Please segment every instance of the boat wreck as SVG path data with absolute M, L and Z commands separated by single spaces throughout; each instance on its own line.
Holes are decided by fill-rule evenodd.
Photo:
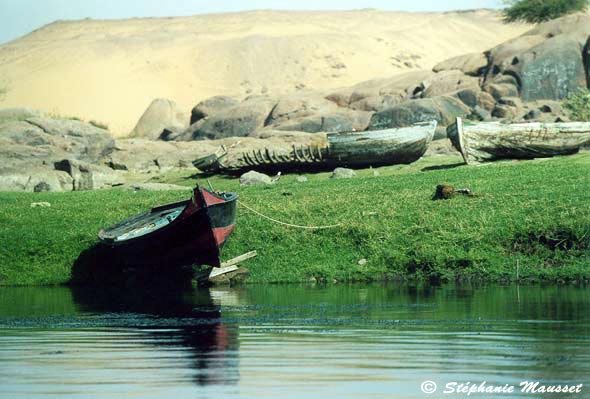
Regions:
M 193 161 L 194 166 L 205 172 L 217 173 L 238 173 L 248 170 L 254 170 L 267 172 L 328 170 L 337 167 L 344 167 L 361 168 L 370 166 L 374 167 L 398 164 L 409 164 L 421 158 L 424 154 L 433 138 L 437 121 L 418 123 L 408 127 L 356 132 L 339 132 L 327 134 L 326 145 L 322 146 L 293 147 L 290 152 L 277 153 L 266 148 L 241 153 L 234 162 L 226 162 L 227 149 L 222 147 L 218 152 Z
M 590 144 L 590 122 L 544 123 L 535 122 L 527 123 L 504 124 L 499 122 L 485 122 L 481 123 L 465 122 L 461 118 L 457 118 L 456 122 L 447 129 L 448 136 L 454 146 L 461 154 L 466 164 L 474 164 L 503 159 L 530 159 L 575 154 L 584 145 Z
M 190 199 L 157 207 L 126 219 L 109 228 L 100 231 L 98 236 L 103 245 L 110 247 L 117 260 L 126 266 L 148 267 L 163 266 L 206 265 L 217 267 L 222 265 L 220 258 L 221 249 L 236 227 L 237 193 L 212 192 L 197 186 Z

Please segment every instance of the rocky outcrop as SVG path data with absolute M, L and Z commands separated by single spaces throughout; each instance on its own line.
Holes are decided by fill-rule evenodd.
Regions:
M 23 121 L 29 118 L 38 117 L 45 115 L 40 111 L 28 108 L 6 108 L 4 109 L 0 109 L 0 125 L 9 122 L 14 122 Z
M 233 107 L 238 105 L 239 103 L 236 99 L 226 96 L 216 96 L 205 100 L 201 102 L 194 107 L 191 112 L 190 124 L 192 125 L 201 120 L 211 115 L 224 109 Z
M 189 125 L 189 115 L 183 110 L 173 101 L 166 99 L 155 99 L 149 106 L 143 114 L 135 127 L 131 133 L 131 137 L 136 137 L 152 139 L 158 139 L 166 129 L 169 132 L 178 133 L 184 131 Z
M 373 111 L 378 112 L 398 104 L 410 98 L 415 94 L 415 90 L 419 90 L 423 82 L 434 75 L 431 71 L 414 71 L 383 79 L 376 79 L 360 83 L 349 88 L 338 90 L 327 95 L 326 98 L 341 107 L 356 110 Z
M 458 99 L 450 96 L 441 96 L 432 98 L 419 99 L 405 102 L 396 106 L 374 114 L 369 125 L 369 130 L 374 130 L 399 127 L 409 126 L 415 123 L 435 120 L 442 126 L 447 126 L 455 121 L 455 117 L 465 117 L 471 113 L 471 109 Z
M 542 24 L 521 36 L 505 43 L 489 51 L 490 66 L 486 78 L 484 89 L 498 99 L 505 97 L 520 97 L 526 102 L 543 99 L 556 100 L 564 99 L 569 93 L 581 87 L 587 87 L 587 75 L 583 58 L 583 49 L 590 35 L 590 16 L 585 14 L 575 14 Z
M 249 135 L 263 127 L 272 109 L 277 101 L 267 96 L 253 96 L 234 106 L 222 109 L 214 114 L 195 123 L 179 136 L 179 140 L 188 140 L 219 139 L 229 137 L 244 137 Z
M 475 77 L 469 76 L 460 71 L 454 70 L 449 71 L 444 71 L 436 74 L 421 83 L 422 90 L 420 91 L 419 96 L 423 98 L 429 98 L 449 94 L 461 90 L 470 88 L 475 89 L 479 88 L 479 79 Z M 413 96 L 417 97 L 417 93 Z
M 114 140 L 108 131 L 78 120 L 48 118 L 40 112 L 18 109 L 0 110 L 4 122 L 0 121 L 0 164 L 3 168 L 0 172 L 0 191 L 70 191 L 76 188 L 75 180 L 70 173 L 63 170 L 56 170 L 53 163 L 66 159 L 85 165 L 91 165 L 96 172 L 95 179 L 107 180 L 108 170 L 103 170 L 99 179 L 98 169 L 102 167 L 94 165 L 101 163 L 114 149 Z
M 10 169 L 0 169 L 0 191 L 14 191 L 35 192 L 50 191 L 55 192 L 72 191 L 73 187 L 73 181 L 70 175 L 66 172 L 40 168 L 34 168 L 26 170 Z
M 65 159 L 54 164 L 55 170 L 68 173 L 72 179 L 72 189 L 75 191 L 83 191 L 108 188 L 121 185 L 125 183 L 125 179 L 120 172 L 104 166 L 91 164 L 75 160 Z
M 435 72 L 439 72 L 456 70 L 470 76 L 479 76 L 485 73 L 488 65 L 488 59 L 484 53 L 472 53 L 451 58 L 434 66 L 433 71 Z
M 108 131 L 97 128 L 87 123 L 75 120 L 52 119 L 45 117 L 34 117 L 19 121 L 14 121 L 0 124 L 0 156 L 3 166 L 8 167 L 27 168 L 44 167 L 64 158 L 70 158 L 93 163 L 98 162 L 110 153 L 114 147 L 114 140 Z

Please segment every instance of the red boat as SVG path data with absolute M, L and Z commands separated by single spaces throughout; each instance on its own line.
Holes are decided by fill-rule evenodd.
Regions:
M 102 243 L 111 247 L 118 260 L 129 266 L 141 266 L 184 265 L 196 264 L 220 267 L 220 251 L 235 228 L 236 221 L 237 193 L 212 192 L 197 186 L 191 199 L 157 207 L 124 220 L 109 228 L 99 232 L 98 236 Z

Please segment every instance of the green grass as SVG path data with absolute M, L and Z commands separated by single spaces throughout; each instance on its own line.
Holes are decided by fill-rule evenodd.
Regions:
M 533 161 L 495 163 L 477 166 L 443 167 L 459 161 L 453 157 L 428 157 L 412 165 L 380 168 L 378 177 L 370 170 L 359 171 L 357 178 L 346 180 L 330 180 L 327 173 L 308 175 L 308 183 L 297 183 L 294 176 L 285 176 L 274 186 L 240 188 L 236 179 L 217 177 L 210 179 L 217 190 L 237 191 L 244 203 L 271 217 L 291 223 L 306 225 L 343 224 L 342 228 L 314 231 L 298 230 L 274 224 L 240 208 L 237 228 L 223 252 L 225 260 L 255 248 L 260 255 L 244 264 L 251 270 L 249 282 L 341 281 L 382 279 L 489 280 L 514 280 L 518 269 L 520 279 L 559 281 L 586 280 L 590 278 L 590 208 L 589 204 L 590 157 L 586 151 L 580 155 Z M 59 193 L 0 193 L 0 284 L 61 284 L 70 281 L 72 265 L 81 252 L 96 243 L 96 234 L 99 229 L 152 206 L 184 198 L 186 194 L 178 192 L 129 192 L 117 190 Z M 459 187 L 470 187 L 476 197 L 459 197 L 444 201 L 430 200 L 436 185 L 444 182 Z M 181 174 L 170 174 L 157 179 L 191 186 L 197 181 L 206 184 L 205 179 L 195 180 Z M 49 201 L 51 208 L 30 208 L 30 202 Z M 359 259 L 367 259 L 366 265 L 359 265 Z

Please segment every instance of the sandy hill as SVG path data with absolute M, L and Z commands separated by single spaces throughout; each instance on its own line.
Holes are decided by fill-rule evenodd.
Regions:
M 107 123 L 116 135 L 127 135 L 152 100 L 158 96 L 173 99 L 188 110 L 201 99 L 220 94 L 242 97 L 259 93 L 280 94 L 304 88 L 325 89 L 347 86 L 368 79 L 390 76 L 410 70 L 429 69 L 436 63 L 452 56 L 485 50 L 525 31 L 527 26 L 502 24 L 496 11 L 484 10 L 444 13 L 409 13 L 360 10 L 344 12 L 302 12 L 264 11 L 171 18 L 116 20 L 87 20 L 53 23 L 0 47 L 0 107 L 30 107 Z

